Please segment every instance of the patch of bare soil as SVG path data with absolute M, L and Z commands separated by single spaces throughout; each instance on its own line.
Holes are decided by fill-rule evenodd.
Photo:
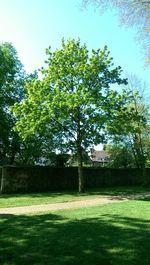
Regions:
M 25 214 L 29 214 L 33 213 L 50 211 L 51 212 L 66 209 L 84 208 L 89 206 L 100 205 L 111 203 L 116 203 L 133 199 L 141 199 L 150 196 L 150 193 L 143 193 L 141 194 L 126 195 L 116 196 L 105 196 L 92 199 L 89 199 L 78 201 L 67 202 L 50 204 L 45 204 L 29 206 L 18 207 L 8 208 L 1 208 L 0 210 L 0 214 L 11 214 L 18 215 Z

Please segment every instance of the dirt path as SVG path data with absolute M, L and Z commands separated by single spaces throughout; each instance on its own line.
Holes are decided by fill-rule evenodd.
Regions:
M 50 204 L 45 204 L 29 206 L 16 207 L 8 208 L 0 208 L 0 214 L 13 214 L 17 215 L 34 213 L 39 212 L 54 211 L 66 209 L 79 208 L 91 206 L 96 205 L 101 205 L 111 203 L 116 203 L 129 200 L 130 199 L 134 199 L 143 198 L 149 196 L 150 196 L 150 193 L 141 193 L 143 194 L 138 194 L 123 196 L 105 196 L 92 199 L 87 199 L 79 201 L 66 202 Z
M 61 210 L 65 209 L 78 208 L 90 206 L 95 205 L 106 204 L 112 202 L 118 202 L 120 201 L 116 199 L 112 200 L 108 197 L 102 197 L 100 198 L 89 199 L 78 201 L 64 202 L 60 203 L 48 204 L 43 204 L 30 206 L 26 206 L 7 208 L 0 208 L 0 214 L 25 214 L 38 212 L 53 211 Z

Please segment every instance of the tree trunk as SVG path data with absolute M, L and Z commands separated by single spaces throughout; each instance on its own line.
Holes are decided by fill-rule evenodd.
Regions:
M 14 151 L 11 155 L 9 163 L 9 165 L 13 165 L 13 164 L 15 160 L 15 155 Z
M 81 147 L 78 147 L 78 189 L 79 193 L 83 193 L 84 191 L 84 182 L 83 169 L 82 154 L 82 152 Z
M 2 169 L 1 177 L 0 190 L 0 194 L 4 193 L 3 192 L 4 182 L 4 176 L 5 168 L 3 166 L 2 168 L 1 171 Z
M 142 167 L 141 165 L 142 169 L 142 174 L 143 184 L 144 186 L 148 185 L 148 180 L 146 172 L 145 163 L 145 158 L 143 155 L 142 160 Z
M 83 167 L 83 163 L 82 146 L 81 144 L 82 142 L 81 124 L 81 118 L 80 107 L 78 107 L 77 110 L 77 117 L 76 115 L 77 121 L 77 151 L 78 167 L 78 189 L 79 193 L 85 192 L 84 191 L 84 184 Z

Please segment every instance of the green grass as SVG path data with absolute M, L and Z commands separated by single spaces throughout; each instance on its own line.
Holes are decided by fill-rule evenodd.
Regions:
M 36 265 L 138 265 L 150 265 L 150 254 L 149 250 L 150 244 L 150 201 L 144 200 L 135 200 L 113 204 L 79 209 L 58 211 L 53 214 L 48 212 L 43 214 L 27 215 L 16 216 L 10 215 L 0 215 L 0 265 L 25 265 L 29 264 Z
M 138 187 L 128 187 L 102 188 L 98 190 L 89 190 L 83 194 L 79 194 L 76 192 L 59 192 L 43 193 L 25 194 L 21 194 L 1 195 L 0 198 L 0 208 L 6 207 L 27 206 L 31 205 L 44 204 L 62 202 L 72 201 L 79 200 L 89 199 L 106 195 L 116 196 L 117 195 L 126 195 L 134 193 L 139 193 L 143 192 L 150 191 L 150 187 L 142 187 L 136 186 Z

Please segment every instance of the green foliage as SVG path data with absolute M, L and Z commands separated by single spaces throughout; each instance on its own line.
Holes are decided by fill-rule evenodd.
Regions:
M 118 100 L 119 98 L 118 93 L 110 89 L 110 84 L 119 83 L 117 84 L 126 83 L 126 80 L 120 78 L 121 71 L 120 67 L 113 68 L 112 60 L 106 47 L 102 50 L 92 51 L 90 56 L 85 45 L 81 46 L 80 41 L 70 40 L 66 42 L 63 39 L 62 44 L 62 48 L 53 52 L 49 49 L 47 49 L 48 60 L 47 61 L 48 68 L 46 69 L 42 68 L 43 77 L 42 80 L 35 80 L 27 84 L 26 88 L 27 92 L 26 98 L 21 103 L 15 105 L 13 109 L 15 114 L 19 119 L 16 124 L 16 128 L 23 138 L 40 130 L 55 134 L 61 130 L 61 140 L 70 148 L 77 149 L 77 137 L 80 137 L 79 141 L 82 147 L 85 148 L 97 143 L 101 142 L 100 132 L 107 119 L 107 115 L 106 115 L 115 104 L 119 105 Z
M 143 174 L 145 170 L 145 165 L 150 156 L 150 149 L 149 138 L 150 134 L 149 125 L 149 109 L 146 103 L 142 94 L 143 92 L 143 86 L 141 82 L 134 76 L 129 77 L 129 83 L 127 89 L 126 89 L 128 93 L 130 98 L 129 102 L 127 102 L 126 107 L 119 111 L 121 112 L 117 114 L 118 120 L 113 119 L 109 125 L 108 123 L 108 129 L 113 140 L 112 153 L 112 157 L 117 155 L 118 159 L 115 161 L 119 163 L 123 154 L 122 151 L 124 150 L 126 153 L 126 159 L 128 158 L 129 161 L 128 166 L 133 166 L 139 168 L 143 168 Z M 118 156 L 117 154 L 118 151 Z
M 107 166 L 109 167 L 118 168 L 127 168 L 134 167 L 136 166 L 134 158 L 132 151 L 128 147 L 128 145 L 125 145 L 120 143 L 120 144 L 105 145 L 105 149 L 109 154 L 109 161 Z
M 15 121 L 14 117 L 10 111 L 10 107 L 16 102 L 19 102 L 22 98 L 24 93 L 24 89 L 23 87 L 25 74 L 21 63 L 18 58 L 17 53 L 14 47 L 9 43 L 1 43 L 0 46 L 0 128 L 1 126 L 0 135 L 0 164 L 13 163 L 15 154 L 19 149 L 18 137 L 16 133 L 13 132 L 12 128 L 14 125 Z
M 0 43 L 0 130 L 0 164 L 4 165 L 5 164 L 23 164 L 24 162 L 27 164 L 34 164 L 39 156 L 41 156 L 40 149 L 41 143 L 37 142 L 37 137 L 33 137 L 29 139 L 24 144 L 21 140 L 17 133 L 13 130 L 16 120 L 11 110 L 11 108 L 16 102 L 20 102 L 24 97 L 25 91 L 24 86 L 25 82 L 28 82 L 36 78 L 37 76 L 36 72 L 32 74 L 28 75 L 25 72 L 23 66 L 18 58 L 17 52 L 11 43 Z
M 113 67 L 112 59 L 106 46 L 101 50 L 92 50 L 89 55 L 86 45 L 81 45 L 79 40 L 74 40 L 62 41 L 62 47 L 58 50 L 52 52 L 50 47 L 46 52 L 48 57 L 46 69 L 42 68 L 41 72 L 44 78 L 35 80 L 28 82 L 26 88 L 27 92 L 26 97 L 22 102 L 14 105 L 13 110 L 18 119 L 16 125 L 16 129 L 24 140 L 31 134 L 42 133 L 42 135 L 49 135 L 53 140 L 53 145 L 62 149 L 71 150 L 77 153 L 80 179 L 82 179 L 82 152 L 90 147 L 103 141 L 103 137 L 102 130 L 114 109 L 119 107 L 123 102 L 123 98 L 117 92 L 110 88 L 110 84 L 127 84 L 126 79 L 121 79 L 121 67 Z

